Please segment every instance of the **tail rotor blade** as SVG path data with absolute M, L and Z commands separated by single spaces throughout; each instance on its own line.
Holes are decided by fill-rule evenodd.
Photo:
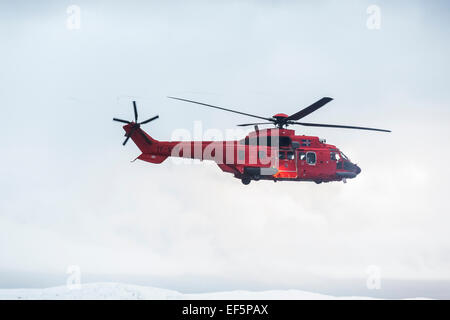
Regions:
M 134 123 L 133 121 L 129 121 L 117 118 L 113 118 L 113 121 L 115 121 L 127 124 L 130 126 L 125 126 L 124 129 L 129 132 L 125 134 L 126 137 L 122 144 L 125 146 L 128 141 L 133 134 L 139 129 L 141 124 L 145 124 L 150 122 L 160 117 L 157 115 L 144 121 L 140 123 L 137 122 L 138 118 L 138 114 L 137 110 L 136 101 L 132 101 L 133 105 L 134 117 Z M 140 132 L 146 140 L 148 140 L 147 136 L 141 131 Z
M 125 141 L 123 143 L 124 147 L 125 146 L 129 139 L 131 137 L 138 126 L 134 126 L 130 131 L 128 135 L 126 137 Z
M 129 124 L 130 122 L 129 121 L 116 118 L 113 118 L 113 121 L 115 121 L 124 123 Z
M 130 135 L 127 135 L 126 138 L 123 143 L 123 146 L 125 146 L 130 137 Z
M 141 124 L 145 124 L 154 120 L 160 117 L 157 115 L 140 123 Z
M 138 116 L 136 104 L 136 101 L 133 101 L 134 114 L 135 118 L 135 121 L 137 124 Z

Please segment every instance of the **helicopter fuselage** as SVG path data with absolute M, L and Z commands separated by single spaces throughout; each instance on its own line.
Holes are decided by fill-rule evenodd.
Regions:
M 239 141 L 159 141 L 152 138 L 141 129 L 141 125 L 148 123 L 159 117 L 155 116 L 144 121 L 138 122 L 138 114 L 135 100 L 133 102 L 134 122 L 113 117 L 114 121 L 125 123 L 126 138 L 123 145 L 131 138 L 143 153 L 137 159 L 157 164 L 161 163 L 169 157 L 177 157 L 215 161 L 222 171 L 230 173 L 247 185 L 253 180 L 294 181 L 313 181 L 317 183 L 336 181 L 344 181 L 354 178 L 361 172 L 360 167 L 350 161 L 336 146 L 327 144 L 325 140 L 314 136 L 296 135 L 294 130 L 286 129 L 292 125 L 361 130 L 383 132 L 391 132 L 390 130 L 367 127 L 306 122 L 298 121 L 319 109 L 334 99 L 327 97 L 323 97 L 307 107 L 291 115 L 279 113 L 271 117 L 265 117 L 201 102 L 175 97 L 168 98 L 255 118 L 263 122 L 239 124 L 240 127 L 254 126 L 255 130 Z M 275 128 L 259 130 L 259 125 L 275 125 Z
M 251 132 L 243 139 L 238 141 L 157 141 L 138 127 L 131 138 L 143 152 L 137 159 L 153 163 L 161 163 L 169 157 L 177 157 L 215 161 L 221 170 L 231 174 L 246 184 L 253 180 L 294 181 L 313 181 L 317 183 L 335 181 L 345 181 L 355 177 L 362 171 L 359 167 L 351 162 L 336 146 L 328 144 L 324 140 L 314 136 L 296 135 L 294 130 L 282 128 L 260 130 Z M 133 123 L 124 126 L 127 135 L 133 127 Z

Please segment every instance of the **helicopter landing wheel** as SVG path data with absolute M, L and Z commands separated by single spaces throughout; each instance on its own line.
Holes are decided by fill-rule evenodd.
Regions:
M 323 182 L 319 180 L 315 180 L 316 185 L 317 184 L 321 184 Z
M 244 185 L 248 185 L 251 181 L 250 177 L 246 176 L 242 177 L 241 181 Z

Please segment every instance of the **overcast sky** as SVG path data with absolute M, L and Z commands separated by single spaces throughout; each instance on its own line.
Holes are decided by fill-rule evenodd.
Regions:
M 197 278 L 187 290 L 220 290 L 224 288 L 209 279 L 228 279 L 242 290 L 256 284 L 268 288 L 302 288 L 301 284 L 308 279 L 360 279 L 364 288 L 368 266 L 377 265 L 384 279 L 412 281 L 450 280 L 449 194 L 448 145 L 450 134 L 449 4 L 445 1 L 272 1 L 21 1 L 0 3 L 0 102 L 2 114 L 0 172 L 0 283 L 8 286 L 47 285 L 37 277 L 24 280 L 23 274 L 47 274 L 64 277 L 68 265 L 79 265 L 83 274 L 114 275 L 141 275 L 159 279 Z M 168 95 L 191 98 L 264 116 L 298 111 L 325 95 L 336 99 L 304 121 L 391 128 L 392 134 L 320 128 L 296 128 L 298 134 L 316 135 L 341 148 L 363 171 L 356 179 L 343 183 L 322 184 L 263 181 L 246 186 L 211 163 L 178 165 L 169 160 L 160 165 L 129 161 L 140 154 L 133 142 L 122 148 L 123 129 L 111 120 L 114 116 L 131 120 L 133 99 L 137 100 L 141 119 L 159 114 L 161 118 L 144 126 L 154 139 L 170 140 L 175 129 L 193 129 L 195 120 L 201 120 L 203 128 L 231 129 L 252 119 L 167 99 Z M 367 28 L 367 8 L 374 3 L 381 9 L 380 30 Z M 75 4 L 80 8 L 80 29 L 67 28 L 68 6 Z

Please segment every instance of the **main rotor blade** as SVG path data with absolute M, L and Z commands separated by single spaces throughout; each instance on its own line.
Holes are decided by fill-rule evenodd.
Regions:
M 181 98 L 173 97 L 169 96 L 168 98 L 169 98 L 186 102 L 188 102 L 201 105 L 218 109 L 226 111 L 244 115 L 248 116 L 265 120 L 269 121 L 273 121 L 273 119 L 259 116 L 242 112 L 225 108 L 208 104 L 200 102 L 189 100 Z
M 352 129 L 367 130 L 385 132 L 392 132 L 389 130 L 381 129 L 364 127 L 352 126 L 339 125 L 325 124 L 312 123 L 296 122 L 290 122 L 287 124 L 294 124 L 306 126 L 321 127 L 339 128 Z
M 153 117 L 140 123 L 141 124 L 145 124 L 154 120 L 160 117 L 158 116 L 160 115 L 157 115 Z
M 267 122 L 263 123 L 249 123 L 236 125 L 239 126 L 243 127 L 246 126 L 258 125 L 273 124 L 272 122 L 271 122 Z
M 286 118 L 285 117 L 285 121 L 292 120 L 298 120 L 306 116 L 320 108 L 334 99 L 327 97 L 323 97 L 323 98 L 317 101 L 311 105 L 292 115 Z
M 135 121 L 137 124 L 138 116 L 136 104 L 136 101 L 133 101 L 133 105 L 135 118 Z
M 116 121 L 129 124 L 132 122 L 129 121 L 116 118 L 113 118 L 113 121 Z

